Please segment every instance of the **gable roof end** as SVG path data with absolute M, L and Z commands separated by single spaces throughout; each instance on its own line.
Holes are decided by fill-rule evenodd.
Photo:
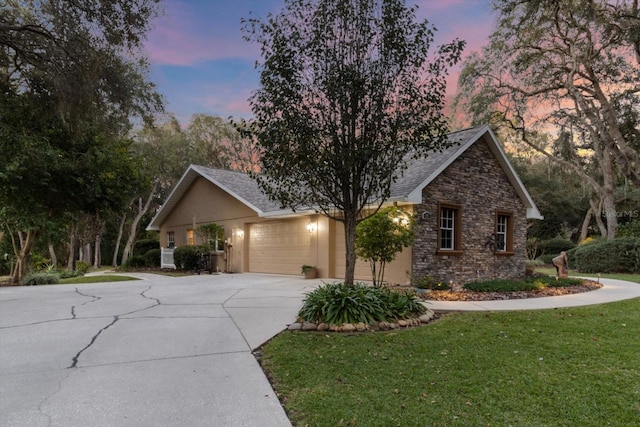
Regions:
M 527 219 L 543 219 L 536 205 L 508 159 L 491 128 L 487 124 L 449 134 L 449 138 L 454 142 L 453 146 L 441 153 L 433 153 L 424 159 L 419 159 L 409 164 L 407 170 L 424 171 L 421 182 L 415 182 L 408 194 L 396 194 L 396 201 L 405 201 L 411 203 L 422 203 L 422 190 L 433 181 L 470 147 L 482 138 L 487 143 L 517 194 L 525 206 Z M 405 177 L 398 182 L 405 181 Z

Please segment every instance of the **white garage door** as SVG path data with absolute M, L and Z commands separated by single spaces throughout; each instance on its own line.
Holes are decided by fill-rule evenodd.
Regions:
M 256 224 L 250 226 L 249 257 L 249 272 L 288 274 L 301 274 L 301 265 L 309 263 L 310 253 L 310 234 L 307 229 L 308 219 L 291 219 L 293 220 L 274 221 Z

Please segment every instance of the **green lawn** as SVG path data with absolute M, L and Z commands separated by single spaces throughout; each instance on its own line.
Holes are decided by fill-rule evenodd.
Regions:
M 624 280 L 633 282 L 640 283 L 640 274 L 634 274 L 616 273 L 606 274 L 607 273 L 599 275 L 603 278 L 606 278 Z M 540 267 L 536 267 L 535 271 L 539 273 L 555 276 L 556 272 L 554 268 Z M 570 270 L 570 276 L 587 277 L 597 277 L 597 274 L 580 273 L 580 272 Z
M 624 426 L 639 425 L 640 415 L 640 299 L 580 308 L 517 312 L 452 313 L 426 326 L 408 330 L 347 335 L 334 333 L 284 332 L 264 346 L 261 361 L 285 407 L 294 426 L 510 426 Z
M 93 283 L 114 282 L 140 280 L 140 279 L 133 277 L 128 276 L 112 275 L 102 274 L 104 275 L 88 276 L 81 276 L 64 279 L 60 279 L 60 284 L 78 284 Z

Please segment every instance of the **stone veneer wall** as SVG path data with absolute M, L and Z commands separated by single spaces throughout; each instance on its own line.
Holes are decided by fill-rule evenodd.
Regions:
M 431 183 L 423 191 L 423 204 L 416 206 L 417 226 L 417 237 L 413 247 L 413 271 L 414 277 L 430 276 L 439 280 L 461 285 L 470 281 L 500 278 L 514 278 L 524 276 L 526 267 L 526 209 L 485 141 L 481 139 L 470 147 Z M 438 202 L 446 202 L 462 206 L 462 255 L 437 255 L 438 213 Z M 495 209 L 513 212 L 514 230 L 513 243 L 514 255 L 496 255 L 492 249 L 485 247 L 487 240 L 495 231 Z

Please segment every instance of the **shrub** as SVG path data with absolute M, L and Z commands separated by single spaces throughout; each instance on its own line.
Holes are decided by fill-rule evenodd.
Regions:
M 135 242 L 133 249 L 133 254 L 143 256 L 150 250 L 155 249 L 159 249 L 160 247 L 159 241 L 154 239 L 142 239 Z
M 58 284 L 60 279 L 60 275 L 58 273 L 51 271 L 47 272 L 37 272 L 26 275 L 22 280 L 21 284 L 26 286 L 41 285 L 54 284 Z
M 575 253 L 575 267 L 578 271 L 586 273 L 636 273 L 640 272 L 640 239 L 636 238 L 619 238 L 621 239 L 608 240 L 580 247 Z
M 87 263 L 83 261 L 77 261 L 76 264 L 76 268 L 75 266 L 76 271 L 82 275 L 86 274 L 86 273 L 89 269 L 90 265 Z
M 40 271 L 44 271 L 48 270 L 51 262 L 51 260 L 37 253 L 31 253 L 29 256 L 29 265 L 33 270 Z
M 413 296 L 395 292 L 387 288 L 371 287 L 364 284 L 345 285 L 344 283 L 335 283 L 322 286 L 307 294 L 298 315 L 306 321 L 323 322 L 330 324 L 359 323 L 370 323 L 397 319 L 405 317 L 414 316 L 424 313 L 425 309 Z
M 181 246 L 175 249 L 174 254 L 174 262 L 178 268 L 182 269 L 191 270 L 196 270 L 199 264 L 202 251 L 201 247 L 197 246 L 185 245 L 186 246 Z
M 62 270 L 57 272 L 61 280 L 62 279 L 70 278 L 75 277 L 82 276 L 85 274 L 81 272 L 76 270 L 71 271 L 67 270 Z
M 146 252 L 143 257 L 145 261 L 145 266 L 150 267 L 158 267 L 160 266 L 161 256 L 161 250 L 159 249 L 151 249 Z
M 137 255 L 131 256 L 133 257 L 128 258 L 123 267 L 125 269 L 133 269 L 140 268 L 145 266 L 145 259 L 143 256 Z
M 616 235 L 621 238 L 624 237 L 631 237 L 640 238 L 640 220 L 636 220 L 625 224 L 622 224 L 618 227 Z
M 567 239 L 561 238 L 554 238 L 552 239 L 544 240 L 539 242 L 537 248 L 539 256 L 552 255 L 551 258 L 552 258 L 558 255 L 563 251 L 568 251 L 576 246 L 573 242 Z

